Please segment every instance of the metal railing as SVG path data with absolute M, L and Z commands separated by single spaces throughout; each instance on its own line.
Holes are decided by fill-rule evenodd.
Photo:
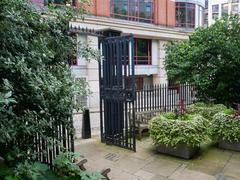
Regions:
M 144 111 L 159 110 L 157 109 L 164 111 L 172 111 L 176 109 L 178 109 L 182 106 L 187 106 L 193 103 L 197 100 L 196 97 L 196 92 L 195 87 L 189 84 L 184 84 L 172 86 L 168 86 L 167 84 L 158 84 L 156 85 L 148 86 L 144 86 L 142 90 L 136 90 L 135 111 L 138 112 Z

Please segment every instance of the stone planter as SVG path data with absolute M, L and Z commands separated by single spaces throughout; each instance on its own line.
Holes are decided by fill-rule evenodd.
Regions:
M 161 145 L 157 147 L 157 151 L 161 153 L 171 155 L 177 157 L 179 157 L 185 159 L 190 159 L 194 156 L 199 152 L 200 147 L 194 147 L 188 146 L 185 144 L 180 144 L 175 147 L 163 145 Z
M 218 145 L 219 147 L 220 148 L 230 150 L 236 151 L 240 151 L 240 142 L 231 142 L 227 140 L 220 140 Z

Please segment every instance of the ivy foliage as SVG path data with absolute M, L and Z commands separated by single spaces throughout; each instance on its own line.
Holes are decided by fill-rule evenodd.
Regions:
M 55 168 L 56 166 L 57 170 L 57 174 L 64 179 L 80 179 L 89 180 L 93 180 L 106 179 L 98 172 L 96 172 L 82 171 L 76 164 L 72 163 L 72 159 L 75 158 L 79 157 L 79 154 L 75 153 L 72 153 L 66 152 L 58 155 L 56 159 L 53 162 Z
M 212 130 L 212 135 L 213 137 L 216 141 L 221 140 L 226 140 L 232 142 L 239 142 L 240 140 L 240 118 L 239 116 L 229 115 L 222 112 L 217 114 L 213 117 Z
M 94 172 L 84 171 L 79 168 L 76 164 L 72 163 L 72 159 L 80 156 L 76 153 L 66 152 L 61 152 L 54 160 L 54 164 L 55 171 L 50 170 L 48 166 L 45 164 L 38 162 L 33 162 L 25 161 L 15 164 L 15 166 L 11 167 L 10 167 L 5 164 L 0 164 L 0 177 L 1 179 L 10 180 L 20 180 L 24 179 L 35 180 L 68 180 L 72 179 L 77 180 L 92 180 L 107 179 L 98 172 Z
M 239 69 L 240 63 L 240 17 L 237 15 L 233 15 L 219 20 L 214 24 L 206 28 L 199 28 L 191 35 L 187 41 L 175 42 L 169 43 L 166 48 L 166 52 L 167 52 L 165 64 L 169 79 L 182 82 L 189 82 L 194 85 L 195 85 L 198 91 L 198 96 L 200 99 L 205 101 L 210 99 L 215 101 L 215 103 L 221 103 L 227 105 L 233 105 L 233 103 L 240 103 L 240 73 Z
M 190 115 L 188 114 L 180 116 L 175 115 L 175 117 L 173 113 L 163 113 L 163 114 L 152 119 L 149 126 L 150 133 L 150 137 L 152 138 L 154 143 L 156 146 L 164 144 L 164 145 L 171 146 L 175 146 L 179 144 L 186 144 L 193 147 L 199 146 L 202 143 L 208 140 L 209 130 L 208 125 L 209 127 L 209 121 L 200 115 Z
M 213 116 L 218 113 L 220 112 L 224 112 L 229 114 L 233 114 L 235 113 L 234 109 L 230 108 L 229 110 L 225 105 L 221 104 L 208 104 L 201 102 L 190 105 L 187 109 L 187 112 L 191 114 L 199 114 L 203 116 L 205 118 L 209 120 L 212 120 Z
M 71 50 L 76 48 L 76 36 L 69 36 L 69 21 L 73 19 L 77 12 L 70 8 L 66 7 L 65 10 L 55 11 L 48 8 L 48 15 L 42 14 L 31 5 L 30 1 L 26 0 L 0 0 L 0 40 L 1 44 L 0 49 L 0 142 L 0 156 L 2 156 L 7 160 L 23 161 L 27 159 L 34 160 L 38 154 L 33 154 L 35 146 L 33 139 L 28 137 L 33 137 L 37 134 L 49 143 L 58 143 L 53 141 L 53 136 L 52 132 L 57 125 L 61 124 L 68 128 L 71 133 L 75 132 L 71 125 L 72 109 L 79 105 L 74 104 L 73 99 L 75 93 L 82 95 L 87 94 L 86 83 L 82 81 L 75 81 L 71 74 L 71 70 L 69 66 L 69 55 Z M 57 136 L 54 140 L 57 141 Z M 85 52 L 84 56 L 87 56 Z

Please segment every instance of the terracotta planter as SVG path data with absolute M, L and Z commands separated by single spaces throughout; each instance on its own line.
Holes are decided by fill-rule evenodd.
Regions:
M 231 142 L 227 140 L 220 140 L 218 145 L 219 147 L 220 148 L 230 150 L 236 151 L 240 151 L 240 142 Z
M 158 146 L 157 151 L 158 149 L 158 152 L 165 154 L 171 155 L 177 157 L 179 157 L 185 159 L 190 159 L 194 156 L 199 152 L 200 147 L 192 147 L 185 144 L 180 144 L 175 147 L 163 145 Z

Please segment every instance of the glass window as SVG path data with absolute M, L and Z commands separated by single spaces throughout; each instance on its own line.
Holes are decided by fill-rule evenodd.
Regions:
M 237 0 L 233 1 L 232 2 L 231 9 L 231 13 L 234 14 L 240 13 L 239 12 L 239 1 Z
M 194 28 L 195 26 L 195 5 L 191 3 L 176 2 L 176 26 L 179 27 L 190 28 Z
M 152 45 L 152 41 L 148 39 L 143 39 L 135 38 L 134 48 L 135 47 L 134 61 L 136 65 L 151 65 L 151 60 L 152 58 L 151 53 Z
M 111 16 L 115 18 L 118 18 L 127 20 L 143 22 L 148 23 L 153 23 L 154 21 L 154 0 L 111 0 Z
M 218 18 L 219 14 L 219 5 L 212 5 L 212 19 L 214 19 L 214 20 Z
M 222 16 L 224 16 L 228 15 L 228 4 L 226 3 L 224 4 L 222 4 Z
M 212 12 L 215 13 L 219 13 L 219 5 L 212 5 Z

